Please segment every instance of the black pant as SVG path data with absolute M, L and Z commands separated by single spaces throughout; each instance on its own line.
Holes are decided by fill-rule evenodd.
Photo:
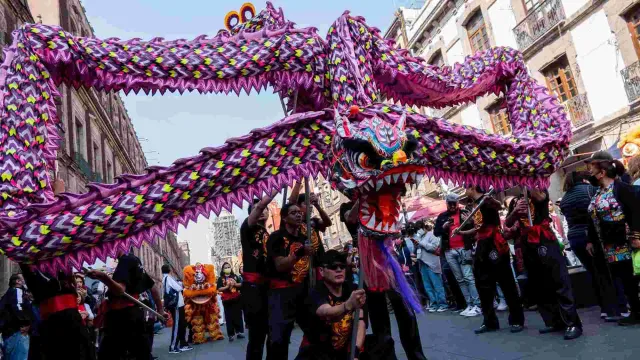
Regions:
M 640 300 L 638 293 L 639 278 L 634 275 L 633 265 L 632 260 L 627 260 L 610 263 L 609 265 L 614 279 L 619 279 L 623 286 L 625 295 L 626 295 L 632 314 L 636 316 L 640 315 Z
M 245 281 L 242 285 L 242 296 L 244 307 L 245 319 L 248 329 L 248 341 L 246 355 L 246 360 L 263 360 L 263 355 L 265 342 L 267 338 L 269 327 L 268 315 L 267 286 L 255 284 Z M 267 357 L 269 357 L 270 350 L 267 346 Z
M 372 330 L 381 343 L 387 338 L 391 339 L 391 328 L 389 312 L 387 308 L 386 297 L 387 295 L 394 311 L 400 335 L 400 339 L 408 360 L 426 360 L 422 347 L 415 313 L 407 306 L 400 295 L 396 291 L 380 292 L 375 292 L 367 291 L 367 303 Z
M 269 324 L 269 332 L 270 352 L 268 360 L 288 360 L 288 349 L 293 328 L 294 322 L 298 323 L 303 331 L 307 328 L 305 306 L 305 299 L 307 295 L 307 288 L 301 285 L 278 289 L 270 289 L 268 296 Z
M 91 360 L 95 359 L 95 347 L 91 343 L 87 329 L 83 324 L 77 309 L 73 308 L 54 313 L 41 323 L 40 328 L 40 344 L 42 352 L 39 359 L 48 360 L 66 359 L 73 360 Z
M 178 349 L 181 347 L 187 346 L 188 344 L 186 340 L 186 328 L 187 326 L 185 313 L 184 306 L 172 309 L 169 310 L 173 317 L 173 324 L 171 332 L 170 350 L 174 349 Z
M 508 253 L 500 257 L 496 250 L 492 250 L 487 256 L 477 256 L 474 260 L 474 274 L 476 283 L 476 287 L 479 295 L 484 319 L 483 324 L 490 328 L 499 329 L 499 322 L 493 305 L 496 294 L 496 282 L 500 285 L 509 309 L 509 325 L 524 325 L 524 314 L 520 297 L 510 264 L 510 257 Z
M 523 256 L 530 284 L 535 289 L 533 293 L 540 313 L 546 326 L 563 327 L 577 326 L 582 327 L 581 321 L 577 313 L 566 263 L 557 241 L 544 241 L 539 244 L 526 243 L 523 248 Z
M 145 326 L 144 311 L 139 307 L 135 306 L 131 306 L 126 308 L 117 310 L 109 310 L 106 314 L 105 318 L 104 335 L 99 350 L 99 359 L 122 360 L 126 359 L 149 360 L 151 355 L 148 336 L 145 331 Z
M 237 298 L 225 301 L 223 301 L 225 319 L 228 337 L 230 338 L 236 335 L 244 332 L 244 329 L 242 315 L 242 305 L 241 298 L 237 296 Z

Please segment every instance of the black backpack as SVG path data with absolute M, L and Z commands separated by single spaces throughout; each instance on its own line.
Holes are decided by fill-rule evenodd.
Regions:
M 172 288 L 167 289 L 167 277 L 164 282 L 164 294 L 163 298 L 164 302 L 164 307 L 168 309 L 174 309 L 177 307 L 179 299 L 179 292 Z

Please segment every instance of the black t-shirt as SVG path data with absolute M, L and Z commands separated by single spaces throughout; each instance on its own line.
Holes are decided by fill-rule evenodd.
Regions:
M 30 290 L 33 295 L 35 303 L 39 304 L 43 301 L 59 295 L 70 294 L 75 296 L 77 294 L 75 286 L 75 281 L 72 275 L 68 274 L 59 273 L 57 277 L 49 274 L 43 273 L 37 270 L 32 270 L 30 266 L 22 264 L 20 264 L 21 271 L 29 290 Z
M 112 279 L 117 282 L 125 284 L 125 290 L 129 295 L 139 294 L 154 287 L 154 282 L 145 271 L 139 258 L 132 254 L 127 254 L 122 256 L 118 260 L 118 264 L 113 274 Z
M 354 202 L 343 203 L 340 207 L 340 220 L 344 223 L 352 238 L 354 245 L 356 244 L 358 235 L 358 229 L 359 225 L 356 223 L 351 223 L 347 222 L 346 217 L 346 213 L 352 209 L 354 205 Z
M 307 301 L 311 319 L 312 319 L 311 325 L 305 333 L 310 343 L 316 345 L 322 345 L 334 350 L 335 359 L 346 359 L 349 352 L 354 319 L 352 311 L 347 313 L 340 319 L 329 322 L 319 318 L 315 313 L 322 305 L 327 304 L 334 306 L 342 304 L 346 302 L 355 288 L 351 283 L 345 281 L 342 288 L 342 295 L 338 297 L 332 294 L 325 285 L 324 282 L 319 282 L 317 286 L 310 291 Z M 366 320 L 366 313 L 364 317 Z
M 306 256 L 299 259 L 291 270 L 287 272 L 278 272 L 275 266 L 275 257 L 286 257 L 293 253 L 304 246 L 307 237 L 301 234 L 295 235 L 288 233 L 284 227 L 270 234 L 267 246 L 267 274 L 269 278 L 299 283 L 303 283 L 309 272 L 309 257 Z
M 265 274 L 266 268 L 267 244 L 269 235 L 266 229 L 261 225 L 250 226 L 246 218 L 240 229 L 241 242 L 243 254 L 243 269 L 245 272 Z

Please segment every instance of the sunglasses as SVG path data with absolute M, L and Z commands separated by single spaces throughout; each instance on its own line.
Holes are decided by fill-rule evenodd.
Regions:
M 332 264 L 323 266 L 327 269 L 335 271 L 338 270 L 344 270 L 346 269 L 346 265 L 341 263 L 336 263 Z

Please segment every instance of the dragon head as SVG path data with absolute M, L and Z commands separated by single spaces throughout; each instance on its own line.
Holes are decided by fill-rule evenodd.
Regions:
M 417 146 L 415 141 L 409 140 L 405 131 L 406 113 L 402 114 L 394 124 L 374 115 L 356 123 L 350 123 L 348 119 L 335 111 L 336 135 L 333 139 L 333 149 L 334 161 L 332 179 L 337 188 L 351 199 L 359 201 L 359 216 L 360 228 L 369 235 L 382 237 L 399 233 L 402 228 L 398 223 L 401 208 L 401 198 L 406 191 L 406 185 L 419 184 L 425 171 L 424 161 L 412 157 Z

